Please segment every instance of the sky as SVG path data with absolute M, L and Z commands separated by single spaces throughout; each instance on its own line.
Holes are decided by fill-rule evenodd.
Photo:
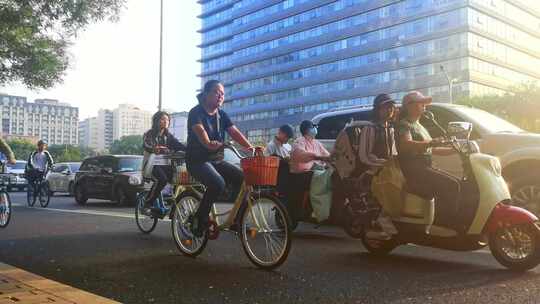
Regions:
M 96 115 L 100 108 L 114 109 L 119 103 L 129 103 L 151 111 L 157 111 L 159 79 L 159 24 L 160 0 L 128 0 L 118 22 L 114 23 L 106 21 L 91 25 L 77 37 L 73 39 L 74 45 L 69 49 L 73 61 L 64 78 L 64 82 L 48 90 L 32 91 L 19 84 L 13 84 L 0 88 L 0 92 L 27 97 L 29 102 L 39 98 L 57 99 L 80 108 L 80 120 Z M 200 14 L 201 9 L 195 0 L 164 0 L 163 85 L 163 108 L 169 110 L 186 111 L 196 104 L 195 92 L 200 86 L 200 80 L 196 75 L 200 73 L 200 49 L 196 47 L 201 41 L 200 35 L 196 32 L 201 26 L 200 20 L 195 17 Z

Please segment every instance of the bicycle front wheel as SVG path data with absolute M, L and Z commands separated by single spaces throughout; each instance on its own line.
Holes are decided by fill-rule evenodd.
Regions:
M 27 189 L 27 203 L 29 207 L 33 207 L 35 205 L 36 199 L 36 194 L 34 190 L 36 186 L 36 184 L 34 183 L 29 183 Z
M 0 228 L 4 228 L 8 226 L 9 223 L 11 218 L 11 201 L 8 193 L 4 191 L 0 191 Z
M 291 247 L 291 230 L 289 217 L 285 208 L 279 199 L 273 196 L 260 194 L 253 198 L 251 205 L 243 209 L 240 215 L 240 237 L 245 253 L 253 264 L 260 268 L 271 270 L 283 264 L 287 258 Z
M 137 226 L 142 233 L 148 234 L 152 232 L 155 228 L 158 222 L 158 218 L 154 217 L 150 214 L 146 214 L 144 208 L 145 199 L 148 191 L 144 191 L 139 193 L 136 199 L 135 216 Z
M 194 215 L 198 208 L 201 200 L 195 195 L 187 191 L 182 193 L 173 207 L 172 214 L 171 226 L 173 237 L 178 249 L 185 255 L 191 257 L 197 257 L 204 249 L 208 241 L 208 233 L 206 233 L 201 237 L 197 237 L 193 235 L 189 221 L 189 218 Z
M 39 199 L 41 207 L 46 208 L 48 205 L 50 201 L 50 193 L 48 183 L 44 182 L 40 185 L 39 195 Z

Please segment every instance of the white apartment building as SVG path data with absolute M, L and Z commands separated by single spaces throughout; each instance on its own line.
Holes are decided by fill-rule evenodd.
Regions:
M 113 141 L 114 115 L 113 110 L 103 109 L 98 110 L 97 123 L 97 146 L 96 151 L 104 151 L 108 150 L 111 146 Z
M 60 144 L 64 144 L 77 145 L 79 141 L 78 131 L 79 115 L 79 111 L 77 107 L 73 107 L 66 103 L 61 103 L 57 100 L 47 99 L 36 99 L 34 103 L 29 103 L 25 97 L 0 94 L 0 112 L 2 116 L 1 132 L 3 137 L 23 137 L 44 139 L 48 141 L 49 145 Z
M 177 112 L 171 114 L 171 119 L 170 128 L 169 128 L 171 132 L 179 141 L 184 143 L 187 142 L 187 122 L 188 112 Z
M 148 111 L 143 110 L 133 105 L 127 104 L 120 104 L 117 108 L 113 110 L 113 140 L 121 139 L 122 137 L 132 135 L 141 135 L 148 130 L 151 126 L 151 120 L 152 114 Z
M 89 147 L 97 151 L 103 151 L 102 149 L 100 150 L 98 145 L 99 141 L 99 135 L 98 137 L 99 129 L 99 125 L 97 117 L 92 117 L 84 120 L 79 123 L 79 137 L 81 146 Z

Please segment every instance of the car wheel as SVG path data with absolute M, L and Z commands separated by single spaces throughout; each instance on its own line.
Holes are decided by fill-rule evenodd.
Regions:
M 510 181 L 511 187 L 511 192 L 513 205 L 524 208 L 538 216 L 540 215 L 540 178 L 537 176 L 522 176 L 524 177 L 514 179 Z
M 83 205 L 87 203 L 88 198 L 82 185 L 76 185 L 75 188 L 74 194 L 75 200 L 78 204 Z
M 118 184 L 115 188 L 115 194 L 114 198 L 117 205 L 119 206 L 123 206 L 127 204 L 128 198 L 128 197 L 124 189 L 119 185 Z

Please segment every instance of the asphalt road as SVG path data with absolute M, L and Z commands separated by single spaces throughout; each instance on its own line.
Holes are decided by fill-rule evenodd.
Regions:
M 11 224 L 0 232 L 0 261 L 7 263 L 75 287 L 126 303 L 540 303 L 540 268 L 523 274 L 512 273 L 499 266 L 487 250 L 465 253 L 445 251 L 413 246 L 401 246 L 388 257 L 378 258 L 370 256 L 358 241 L 349 238 L 337 228 L 327 227 L 316 229 L 311 225 L 303 225 L 294 236 L 292 250 L 286 263 L 275 272 L 267 272 L 256 269 L 244 255 L 239 241 L 234 235 L 224 234 L 216 241 L 211 241 L 203 254 L 197 259 L 188 258 L 179 254 L 171 237 L 170 222 L 160 222 L 152 235 L 139 234 L 134 221 L 132 208 L 121 208 L 102 201 L 91 201 L 85 206 L 77 206 L 72 197 L 54 196 L 47 209 L 25 207 L 24 193 L 12 193 L 12 199 L 15 204 Z

